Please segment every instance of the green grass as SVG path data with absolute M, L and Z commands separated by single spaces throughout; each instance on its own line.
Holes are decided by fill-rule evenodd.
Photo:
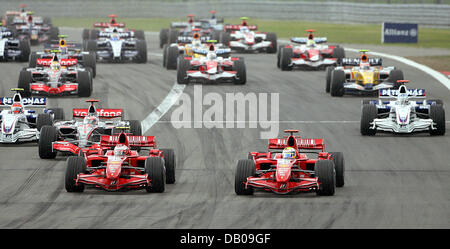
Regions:
M 250 19 L 249 24 L 257 24 L 261 31 L 273 32 L 277 33 L 278 38 L 289 38 L 295 36 L 305 36 L 305 29 L 314 29 L 317 31 L 316 36 L 326 36 L 330 43 L 372 44 L 381 45 L 381 24 L 339 24 L 329 23 L 309 22 L 298 20 L 272 20 Z M 423 28 L 419 26 L 419 42 L 416 44 L 396 44 L 394 45 L 417 47 L 434 48 L 443 48 L 450 49 L 450 29 Z M 128 28 L 140 29 L 148 31 L 159 31 L 163 28 L 168 28 L 171 21 L 182 21 L 185 19 L 153 18 L 118 18 L 118 22 L 125 22 Z M 53 18 L 54 25 L 65 27 L 79 27 L 92 28 L 92 23 L 100 21 L 108 21 L 108 18 Z M 241 21 L 237 18 L 235 19 L 226 19 L 226 23 L 238 23 Z M 386 44 L 390 46 L 395 44 Z

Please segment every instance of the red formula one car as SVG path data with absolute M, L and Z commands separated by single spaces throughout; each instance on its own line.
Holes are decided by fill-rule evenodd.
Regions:
M 175 156 L 172 149 L 156 149 L 156 142 L 154 136 L 128 136 L 123 132 L 118 135 L 112 136 L 102 136 L 99 145 L 93 147 L 91 151 L 83 156 L 72 156 L 68 158 L 65 179 L 65 187 L 68 192 L 83 192 L 85 185 L 93 186 L 108 191 L 121 191 L 145 188 L 147 192 L 164 192 L 166 183 L 170 184 L 175 182 Z M 149 154 L 141 155 L 130 147 L 149 148 Z
M 292 44 L 280 46 L 277 57 L 277 67 L 284 71 L 292 70 L 293 68 L 308 69 L 324 69 L 329 66 L 336 66 L 340 59 L 345 58 L 345 52 L 342 47 L 333 45 L 326 45 L 327 39 L 326 37 L 314 37 L 315 30 L 309 29 L 307 37 L 292 37 L 291 40 Z
M 335 187 L 340 187 L 344 186 L 344 160 L 342 152 L 324 152 L 324 146 L 323 139 L 306 139 L 292 135 L 299 130 L 284 130 L 291 135 L 280 138 L 269 139 L 269 145 L 268 152 L 250 152 L 248 159 L 238 161 L 235 179 L 235 192 L 239 195 L 249 195 L 253 194 L 255 188 L 267 191 L 271 191 L 277 194 L 284 194 L 302 192 L 311 192 L 315 191 L 318 195 L 334 195 L 335 191 Z M 317 154 L 317 158 L 309 158 L 305 153 L 313 153 Z

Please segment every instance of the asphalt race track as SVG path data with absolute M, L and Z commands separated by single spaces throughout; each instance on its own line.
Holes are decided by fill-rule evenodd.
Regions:
M 195 128 L 175 129 L 169 121 L 174 108 L 170 109 L 145 135 L 155 135 L 161 148 L 174 148 L 177 157 L 176 184 L 166 186 L 166 192 L 159 194 L 149 194 L 144 190 L 114 193 L 89 188 L 83 193 L 67 193 L 64 187 L 65 157 L 59 156 L 53 160 L 39 159 L 37 144 L 0 145 L 0 228 L 446 228 L 450 228 L 450 133 L 448 120 L 446 135 L 433 137 L 428 134 L 402 135 L 383 134 L 372 137 L 362 137 L 359 130 L 362 97 L 352 96 L 333 98 L 325 92 L 325 71 L 302 71 L 282 72 L 276 66 L 276 54 L 244 54 L 247 70 L 247 84 L 242 86 L 227 84 L 202 86 L 203 95 L 216 92 L 225 99 L 226 93 L 279 93 L 279 136 L 283 135 L 283 129 L 299 129 L 305 138 L 325 138 L 327 151 L 340 151 L 344 153 L 346 166 L 345 186 L 336 190 L 335 196 L 320 197 L 313 193 L 283 196 L 259 192 L 252 196 L 237 196 L 234 191 L 234 177 L 237 159 L 246 159 L 248 151 L 265 151 L 268 141 L 260 139 L 261 128 L 222 128 Z M 98 64 L 92 97 L 100 100 L 103 107 L 124 108 L 127 119 L 143 119 L 159 105 L 175 84 L 176 71 L 163 69 L 157 35 L 147 34 L 149 60 L 147 64 Z M 449 90 L 430 76 L 416 69 L 385 58 L 384 65 L 395 65 L 402 69 L 406 78 L 411 80 L 409 87 L 426 88 L 428 99 L 442 99 L 448 106 L 450 102 Z M 0 96 L 11 96 L 9 89 L 17 86 L 19 71 L 26 63 L 0 63 Z M 71 108 L 88 106 L 84 98 L 73 97 L 65 98 L 50 98 L 48 107 L 64 107 L 66 119 L 71 119 Z M 61 34 L 69 34 L 69 40 L 81 40 L 81 30 L 61 29 Z M 195 87 L 191 83 L 183 91 L 192 96 Z M 450 111 L 447 107 L 447 121 L 450 116 Z M 34 51 L 43 47 L 31 47 Z

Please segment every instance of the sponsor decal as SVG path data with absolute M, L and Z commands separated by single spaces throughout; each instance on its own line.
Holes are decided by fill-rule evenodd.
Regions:
M 418 43 L 418 24 L 408 23 L 383 23 L 382 28 L 382 43 Z
M 22 98 L 22 104 L 25 105 L 46 105 L 46 98 L 44 97 L 30 97 L 28 98 Z M 13 98 L 11 97 L 3 97 L 1 98 L 0 99 L 0 105 L 12 105 L 13 103 Z
M 379 94 L 379 96 L 398 96 L 399 90 L 395 89 L 380 89 Z M 408 89 L 407 92 L 409 96 L 425 96 L 425 89 Z

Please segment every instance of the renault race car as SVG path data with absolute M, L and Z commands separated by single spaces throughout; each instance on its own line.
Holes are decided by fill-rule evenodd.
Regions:
M 284 71 L 292 70 L 293 68 L 308 69 L 324 69 L 329 66 L 336 66 L 339 60 L 345 57 L 345 52 L 343 48 L 339 46 L 326 45 L 327 39 L 326 37 L 314 37 L 315 30 L 309 29 L 305 31 L 309 33 L 307 37 L 293 37 L 290 39 L 293 44 L 289 44 L 284 46 L 280 46 L 277 56 L 277 67 Z
M 65 187 L 68 192 L 83 192 L 86 185 L 109 191 L 120 191 L 144 189 L 148 192 L 164 192 L 165 188 L 165 184 L 171 184 L 175 182 L 175 170 L 176 164 L 174 151 L 171 149 L 157 149 L 154 136 L 130 136 L 122 132 L 122 133 L 111 136 L 102 136 L 99 143 L 91 147 L 90 153 L 83 156 L 72 156 L 68 158 L 65 179 Z M 133 147 L 144 148 L 150 149 L 148 153 L 141 153 L 133 149 Z
M 187 84 L 190 82 L 196 82 L 200 83 L 213 82 L 219 83 L 224 82 L 231 82 L 235 84 L 246 84 L 246 70 L 244 61 L 242 58 L 234 57 L 225 58 L 221 57 L 222 52 L 220 49 L 216 50 L 214 44 L 211 44 L 208 50 L 204 49 L 202 50 L 194 50 L 194 53 L 198 54 L 202 53 L 206 57 L 179 57 L 177 69 L 177 82 L 180 84 Z M 229 50 L 222 53 L 225 54 L 229 54 Z
M 73 108 L 73 120 L 56 122 L 51 126 L 43 126 L 41 130 L 41 136 L 39 142 L 39 156 L 44 159 L 52 159 L 56 157 L 58 151 L 74 155 L 79 155 L 89 152 L 89 147 L 94 144 L 100 142 L 100 135 L 111 135 L 115 133 L 115 127 L 129 127 L 129 132 L 134 135 L 141 136 L 142 132 L 140 121 L 136 120 L 123 120 L 123 109 L 108 109 L 102 108 L 98 109 L 93 105 L 99 100 L 86 100 L 91 104 L 88 109 Z
M 54 27 L 51 23 L 51 20 L 48 18 L 44 18 L 36 16 L 33 16 L 33 12 L 25 12 L 15 17 L 8 23 L 8 27 L 14 31 L 16 38 L 21 39 L 26 39 L 30 40 L 31 45 L 35 45 L 52 40 L 57 39 L 58 37 L 59 31 L 58 27 Z
M 8 61 L 12 60 L 24 62 L 28 61 L 31 49 L 30 48 L 30 41 L 27 39 L 14 39 L 14 33 L 11 29 L 3 27 L 0 22 L 0 61 Z
M 219 41 L 223 44 L 230 47 L 232 50 L 240 52 L 252 52 L 256 51 L 260 52 L 275 53 L 277 52 L 277 36 L 275 33 L 265 32 L 257 32 L 257 25 L 248 25 L 246 17 L 242 17 L 242 23 L 239 25 L 225 25 L 224 29 L 225 31 L 220 33 Z
M 24 89 L 14 88 L 11 91 L 16 91 L 13 97 L 0 97 L 0 109 L 5 109 L 0 111 L 0 124 L 1 128 L 0 139 L 0 143 L 14 143 L 35 141 L 39 140 L 39 131 L 42 126 L 47 125 L 52 125 L 53 121 L 56 120 L 64 119 L 64 113 L 62 108 L 56 108 L 46 109 L 46 97 L 40 97 L 22 98 L 20 92 Z M 34 109 L 41 109 L 38 113 Z
M 389 67 L 382 67 L 382 58 L 369 58 L 366 53 L 369 50 L 360 50 L 361 54 L 361 58 L 343 58 L 339 66 L 335 67 L 328 67 L 326 70 L 326 92 L 330 92 L 331 96 L 342 96 L 346 93 L 371 93 L 369 94 L 377 93 L 379 89 L 396 88 L 400 86 L 397 82 L 404 79 L 402 71 L 393 66 Z
M 86 44 L 87 40 L 96 40 L 100 38 L 109 38 L 115 29 L 121 38 L 133 38 L 141 40 L 145 40 L 145 35 L 143 30 L 138 30 L 125 28 L 125 23 L 121 23 L 116 21 L 116 15 L 114 14 L 109 15 L 110 21 L 108 22 L 97 22 L 93 24 L 94 29 L 83 29 L 82 35 L 83 43 Z
M 399 89 L 383 89 L 379 90 L 379 100 L 367 100 L 363 101 L 360 129 L 362 135 L 374 135 L 378 132 L 408 133 L 423 132 L 428 132 L 432 135 L 444 135 L 446 130 L 445 125 L 445 112 L 442 100 L 425 100 L 425 89 L 407 89 L 405 85 L 401 85 Z M 398 83 L 403 83 L 406 81 L 401 81 Z
M 77 61 L 76 59 L 58 59 L 58 55 L 54 54 L 53 58 L 37 59 L 35 68 L 23 68 L 20 72 L 18 83 L 18 88 L 24 88 L 23 96 L 30 96 L 31 94 L 55 96 L 56 95 L 77 95 L 81 97 L 87 97 L 91 95 L 93 86 L 92 85 L 92 75 L 86 69 L 76 67 Z
M 250 152 L 247 159 L 238 160 L 235 177 L 235 191 L 237 195 L 252 195 L 255 190 L 260 190 L 272 192 L 278 194 L 284 194 L 304 192 L 316 192 L 317 195 L 323 195 L 330 196 L 335 194 L 335 187 L 343 187 L 345 183 L 344 177 L 345 173 L 344 157 L 342 152 L 324 152 L 324 146 L 323 139 L 308 139 L 293 135 L 299 130 L 284 130 L 291 135 L 280 138 L 269 139 L 268 152 Z M 306 154 L 317 154 L 317 158 L 310 158 Z
M 82 44 L 79 43 L 67 42 L 65 38 L 68 36 L 64 35 L 59 35 L 59 41 L 52 41 L 44 45 L 44 52 L 32 52 L 30 56 L 29 67 L 33 68 L 37 66 L 37 59 L 50 59 L 54 60 L 56 56 L 56 58 L 59 62 L 64 64 L 64 60 L 70 59 L 73 62 L 76 60 L 76 63 L 71 63 L 71 67 L 82 70 L 86 70 L 90 72 L 93 79 L 96 75 L 96 58 L 93 52 L 82 51 Z
M 187 22 L 172 22 L 169 29 L 161 29 L 159 36 L 160 42 L 160 49 L 166 44 L 171 44 L 179 42 L 179 36 L 192 37 L 193 33 L 199 33 L 203 36 L 208 36 L 207 40 L 208 39 L 218 40 L 220 33 L 224 29 L 223 22 L 223 18 L 217 18 L 215 14 L 217 11 L 209 11 L 213 15 L 208 19 L 198 19 L 196 20 L 192 14 L 188 15 L 188 19 Z M 199 29 L 199 31 L 195 31 L 192 29 Z
M 117 29 L 113 29 L 113 31 L 106 37 L 102 37 L 95 40 L 88 40 L 86 43 L 86 50 L 89 51 L 95 52 L 97 60 L 101 61 L 116 62 L 128 62 L 147 63 L 147 45 L 145 40 L 141 40 L 134 38 L 125 38 L 121 37 L 119 32 Z

